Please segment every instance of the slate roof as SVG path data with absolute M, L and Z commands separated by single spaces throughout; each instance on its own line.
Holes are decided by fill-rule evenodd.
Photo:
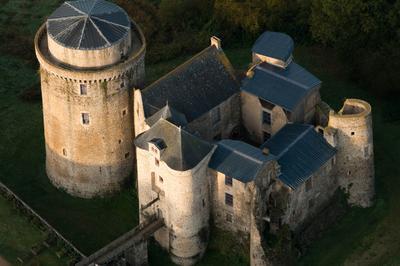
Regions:
M 63 46 L 69 48 L 85 50 L 86 49 L 99 49 L 108 47 L 124 38 L 130 30 L 130 19 L 124 10 L 118 6 L 105 0 L 80 0 L 78 1 L 67 1 L 63 4 L 51 14 L 47 21 L 47 30 L 50 37 Z
M 178 171 L 185 171 L 193 168 L 212 150 L 213 145 L 204 141 L 169 122 L 167 120 L 161 119 L 148 130 L 138 136 L 134 142 L 137 147 L 148 151 L 148 146 L 149 142 L 153 142 L 161 143 L 162 139 L 162 145 L 164 148 L 160 155 L 162 160 L 171 168 Z
M 261 35 L 259 37 L 254 44 L 252 48 L 252 52 L 284 61 L 285 63 L 290 57 L 294 49 L 294 43 L 292 38 L 288 35 L 283 33 L 266 31 Z
M 167 103 L 167 105 L 165 106 L 150 117 L 145 120 L 147 124 L 151 127 L 153 125 L 159 120 L 162 118 L 169 121 L 177 126 L 183 126 L 187 125 L 187 120 L 184 114 L 183 114 L 179 112 L 173 108 Z
M 214 152 L 209 163 L 209 167 L 228 176 L 245 183 L 253 180 L 266 162 L 275 158 L 271 155 L 266 156 L 261 152 L 263 151 L 241 141 L 231 140 L 223 140 L 218 143 L 217 149 Z
M 263 63 L 257 66 L 253 70 L 253 76 L 248 77 L 243 80 L 241 89 L 262 99 L 271 103 L 282 107 L 288 111 L 293 111 L 310 90 L 311 90 L 321 85 L 321 81 L 312 74 L 294 62 L 291 62 L 286 69 L 274 66 L 267 63 Z
M 145 116 L 149 117 L 165 106 L 167 102 L 175 109 L 186 116 L 187 121 L 190 122 L 204 114 L 236 93 L 238 93 L 240 85 L 236 79 L 233 68 L 222 50 L 217 49 L 215 46 L 210 46 L 201 52 L 149 86 L 142 91 L 142 97 L 144 106 Z
M 335 155 L 336 151 L 319 133 L 317 133 L 312 125 L 298 124 L 288 124 L 260 147 L 262 148 L 267 147 L 273 155 L 275 155 L 281 167 L 281 174 L 278 178 L 284 183 L 293 189 L 295 189 L 308 179 L 311 175 L 321 168 L 325 163 Z

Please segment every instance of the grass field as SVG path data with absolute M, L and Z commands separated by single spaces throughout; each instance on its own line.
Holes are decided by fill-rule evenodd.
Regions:
M 38 86 L 37 65 L 33 63 L 32 37 L 34 33 L 44 18 L 61 1 L 55 0 L 20 0 L 16 1 L 0 0 L 0 71 L 0 180 L 10 187 L 67 238 L 85 253 L 90 253 L 117 237 L 137 224 L 137 199 L 134 189 L 127 189 L 115 197 L 91 200 L 76 199 L 54 188 L 47 179 L 44 168 L 44 145 L 42 115 L 40 102 L 29 103 L 21 100 L 19 96 L 25 90 Z M 333 51 L 311 47 L 298 47 L 295 52 L 295 60 L 306 67 L 323 81 L 322 98 L 337 110 L 345 97 L 357 97 L 369 101 L 373 107 L 377 195 L 374 207 L 366 209 L 354 208 L 318 241 L 314 244 L 300 261 L 300 265 L 400 265 L 400 205 L 400 155 L 400 107 L 395 96 L 389 99 L 378 99 L 358 86 L 351 79 L 345 66 L 340 63 Z M 237 247 L 231 246 L 230 236 L 218 231 L 210 244 L 209 250 L 201 265 L 247 265 L 247 259 Z M 184 60 L 188 56 L 183 56 L 174 60 L 148 66 L 146 70 L 148 80 L 154 80 Z M 226 50 L 228 56 L 237 68 L 244 69 L 250 60 L 249 45 Z M 1 237 L 0 242 L 0 254 L 4 254 L 6 258 L 20 249 L 29 247 L 32 240 L 20 241 L 20 244 L 13 244 L 9 238 Z M 166 265 L 170 264 L 165 253 L 152 244 L 150 251 L 150 261 L 152 265 Z M 40 237 L 33 232 L 27 232 L 31 238 Z M 8 206 L 0 204 L 0 210 L 5 211 Z M 12 231 L 20 231 L 13 227 Z
M 25 255 L 30 253 L 30 248 L 41 243 L 46 239 L 46 235 L 33 225 L 23 216 L 16 211 L 4 198 L 0 197 L 0 256 L 2 256 L 8 261 L 13 264 L 17 262 L 18 257 L 22 258 Z M 28 261 L 28 265 L 57 265 L 64 264 L 69 260 L 66 258 L 59 259 L 55 254 L 55 250 L 50 250 L 44 251 L 37 256 Z

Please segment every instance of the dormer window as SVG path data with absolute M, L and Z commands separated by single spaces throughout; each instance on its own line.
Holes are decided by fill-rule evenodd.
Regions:
M 271 113 L 265 110 L 263 110 L 262 114 L 263 124 L 266 124 L 270 125 L 271 123 Z
M 165 143 L 162 139 L 158 138 L 155 138 L 149 141 L 149 149 L 157 158 L 161 151 L 162 151 L 166 148 L 166 144 Z

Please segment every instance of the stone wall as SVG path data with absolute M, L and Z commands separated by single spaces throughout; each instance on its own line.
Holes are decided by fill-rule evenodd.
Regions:
M 344 104 L 343 108 L 337 113 L 330 111 L 328 126 L 325 130 L 326 137 L 336 143 L 337 153 L 337 165 L 336 169 L 340 186 L 349 194 L 349 204 L 365 207 L 371 206 L 374 193 L 374 162 L 372 121 L 371 106 L 365 101 L 354 99 L 347 99 Z
M 293 58 L 292 56 L 289 57 L 287 61 L 285 61 L 274 58 L 259 54 L 253 52 L 252 55 L 252 61 L 253 65 L 258 64 L 262 62 L 266 62 L 273 65 L 277 66 L 281 68 L 285 68 L 292 62 Z
M 28 217 L 29 221 L 37 225 L 41 228 L 45 228 L 47 234 L 49 238 L 54 237 L 57 241 L 57 245 L 63 245 L 69 255 L 75 259 L 78 260 L 86 256 L 79 250 L 69 241 L 43 218 L 26 203 L 15 194 L 14 192 L 1 182 L 0 183 L 0 197 L 4 196 L 5 199 L 12 202 L 14 207 L 16 208 Z M 0 263 L 1 266 L 1 260 Z
M 131 49 L 131 45 L 132 41 L 131 36 L 131 32 L 128 32 L 127 36 L 126 36 L 117 43 L 112 45 L 112 46 L 100 49 L 92 50 L 75 49 L 66 47 L 60 44 L 54 40 L 48 35 L 48 45 L 50 53 L 59 61 L 72 66 L 83 67 L 102 67 L 106 65 L 111 65 L 121 60 L 121 56 L 125 56 Z M 137 36 L 132 36 L 136 41 Z M 134 48 L 141 48 L 136 45 L 135 45 Z
M 164 162 L 160 161 L 158 166 L 155 164 L 154 159 L 150 152 L 137 148 L 137 158 L 141 163 L 137 166 L 138 176 L 139 203 L 141 207 L 141 222 L 151 215 L 157 213 L 165 220 L 165 227 L 155 233 L 155 238 L 160 244 L 164 248 L 169 252 L 173 261 L 180 265 L 191 265 L 198 261 L 204 254 L 208 243 L 209 233 L 210 199 L 210 195 L 207 174 L 208 163 L 213 151 L 208 154 L 199 164 L 192 169 L 185 171 L 176 171 L 172 169 Z M 151 206 L 144 208 L 148 204 L 154 202 Z
M 141 39 L 142 47 L 139 51 L 133 51 L 129 58 L 115 65 L 103 69 L 89 70 L 75 69 L 61 65 L 50 55 L 47 45 L 47 34 L 43 25 L 35 37 L 35 47 L 37 56 L 41 66 L 41 82 L 46 150 L 46 167 L 48 176 L 53 184 L 65 190 L 70 194 L 82 197 L 91 197 L 108 193 L 119 189 L 121 185 L 132 172 L 134 161 L 133 136 L 133 125 L 132 88 L 141 85 L 144 79 L 144 68 L 145 42 Z M 87 95 L 81 95 L 80 86 L 85 86 L 87 90 Z M 87 114 L 89 121 L 87 125 L 83 122 L 83 114 Z
M 241 93 L 241 99 L 242 119 L 243 125 L 246 129 L 249 135 L 249 138 L 253 141 L 260 144 L 264 142 L 263 130 L 262 123 L 262 107 L 258 97 L 243 91 Z
M 291 230 L 295 230 L 311 217 L 315 216 L 321 209 L 321 207 L 326 205 L 331 199 L 338 187 L 335 169 L 335 159 L 332 158 L 316 172 L 310 177 L 310 187 L 307 186 L 307 182 L 304 182 L 301 186 L 294 190 L 290 190 L 287 207 L 282 218 L 282 224 L 288 224 Z
M 268 133 L 272 136 L 274 134 L 288 122 L 305 123 L 309 123 L 313 121 L 315 116 L 316 105 L 320 102 L 319 88 L 313 88 L 308 94 L 291 113 L 284 111 L 281 107 L 270 104 L 270 108 L 263 107 L 258 97 L 243 91 L 241 93 L 242 118 L 243 124 L 247 131 L 251 140 L 259 144 L 264 143 L 264 132 Z M 263 110 L 268 110 L 271 114 L 271 124 L 263 124 Z
M 252 182 L 244 183 L 236 179 L 232 179 L 232 186 L 226 185 L 225 182 L 225 174 L 209 169 L 210 180 L 212 195 L 212 213 L 215 226 L 222 229 L 236 232 L 238 231 L 248 233 L 250 232 L 250 227 L 251 201 L 253 196 L 250 187 Z M 225 192 L 233 196 L 233 206 L 226 205 L 225 200 Z
M 213 220 L 215 225 L 216 226 L 222 229 L 237 232 L 249 233 L 251 229 L 251 223 L 252 203 L 254 196 L 254 191 L 255 181 L 250 181 L 246 183 L 240 181 L 236 179 L 232 178 L 232 186 L 225 184 L 225 174 L 209 169 L 210 187 L 211 191 L 212 211 Z M 268 188 L 269 180 L 276 175 L 276 162 L 268 162 L 263 167 L 255 178 L 256 179 L 260 180 L 258 186 L 261 188 Z M 225 203 L 225 194 L 227 193 L 233 196 L 233 206 L 230 206 Z
M 313 123 L 315 119 L 316 109 L 317 105 L 321 102 L 319 87 L 315 87 L 315 88 L 309 90 L 307 94 L 302 100 L 296 107 L 290 115 L 289 121 L 293 122 L 302 123 Z
M 223 139 L 230 138 L 231 136 L 232 130 L 240 125 L 241 116 L 240 103 L 240 98 L 239 94 L 235 94 L 228 99 L 201 116 L 188 124 L 186 129 L 193 134 L 199 135 L 203 139 L 207 141 L 213 141 L 214 138 L 218 139 L 219 137 Z M 211 114 L 216 108 L 220 108 L 220 116 L 221 118 L 219 122 L 214 124 L 213 123 Z

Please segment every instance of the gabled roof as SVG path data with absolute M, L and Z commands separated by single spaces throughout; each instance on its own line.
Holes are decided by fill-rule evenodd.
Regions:
M 311 175 L 317 171 L 330 159 L 335 155 L 336 151 L 323 137 L 321 134 L 317 133 L 312 125 L 298 124 L 288 124 L 260 147 L 262 148 L 268 148 L 273 155 L 275 155 L 281 167 L 281 174 L 278 178 L 285 184 L 293 189 L 295 189 L 308 179 Z
M 99 49 L 108 47 L 116 43 L 128 35 L 130 28 L 130 19 L 124 10 L 118 6 L 110 2 L 102 0 L 81 0 L 77 1 L 67 1 L 64 3 L 50 15 L 47 21 L 47 30 L 49 35 L 58 43 L 65 47 L 76 49 Z
M 159 120 L 162 118 L 169 121 L 177 126 L 183 126 L 187 125 L 187 121 L 185 115 L 179 112 L 173 108 L 167 103 L 167 105 L 145 120 L 147 124 L 151 127 L 153 125 Z
M 295 108 L 308 93 L 312 89 L 318 87 L 321 83 L 321 81 L 305 69 L 294 62 L 291 62 L 285 69 L 271 65 L 267 63 L 263 63 L 257 66 L 253 70 L 253 75 L 243 80 L 241 89 L 262 99 L 271 103 L 282 107 L 288 111 L 293 111 Z
M 213 145 L 198 138 L 185 131 L 164 119 L 161 119 L 148 130 L 138 136 L 134 142 L 137 147 L 148 151 L 148 144 L 157 140 L 157 142 L 163 141 L 163 150 L 161 153 L 161 160 L 163 161 L 171 168 L 178 171 L 185 171 L 193 168 L 212 150 Z
M 252 48 L 252 52 L 273 58 L 281 60 L 285 62 L 290 58 L 294 49 L 294 43 L 292 38 L 288 35 L 283 33 L 266 31 L 261 35 L 259 37 L 256 41 Z
M 218 49 L 214 46 L 210 46 L 201 52 L 149 86 L 142 91 L 142 96 L 145 114 L 145 117 L 149 117 L 165 106 L 167 102 L 177 110 L 185 115 L 188 122 L 190 122 L 211 110 L 211 109 L 220 104 L 239 91 L 240 86 L 234 74 L 233 68 L 222 50 Z
M 272 155 L 265 156 L 262 152 L 263 151 L 241 141 L 229 140 L 223 140 L 218 143 L 217 149 L 214 152 L 212 157 L 209 163 L 209 167 L 230 177 L 245 183 L 254 180 L 263 165 L 268 161 L 273 159 Z

